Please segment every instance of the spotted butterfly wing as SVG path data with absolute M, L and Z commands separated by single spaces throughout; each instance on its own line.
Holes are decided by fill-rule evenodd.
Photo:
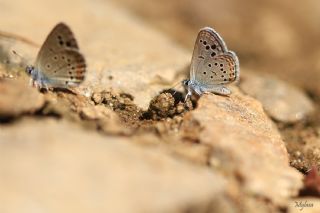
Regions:
M 83 56 L 79 51 L 79 47 L 73 34 L 69 27 L 63 23 L 58 23 L 54 28 L 48 36 L 41 48 L 37 57 L 35 65 L 35 69 L 39 71 L 41 76 L 41 84 L 44 84 L 48 87 L 61 87 L 76 86 L 80 84 L 84 79 L 86 66 L 85 60 Z
M 65 49 L 51 55 L 47 58 L 44 58 L 38 65 L 37 69 L 43 72 L 45 84 L 50 87 L 55 87 L 66 88 L 70 86 L 76 86 L 80 84 L 84 80 L 85 74 L 85 70 L 86 66 L 84 57 L 78 52 L 71 49 Z
M 190 75 L 191 80 L 195 81 L 199 84 L 208 89 L 216 87 L 219 85 L 224 85 L 236 81 L 239 77 L 239 64 L 237 56 L 233 52 L 228 50 L 222 38 L 211 28 L 207 27 L 202 29 L 201 29 L 196 40 L 195 46 L 193 54 Z

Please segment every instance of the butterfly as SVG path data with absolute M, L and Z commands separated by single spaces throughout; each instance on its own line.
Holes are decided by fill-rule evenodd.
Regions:
M 86 70 L 86 65 L 84 56 L 79 52 L 79 48 L 76 40 L 70 28 L 66 24 L 62 23 L 58 23 L 53 29 L 47 37 L 41 48 L 37 56 L 34 66 L 27 66 L 26 71 L 31 77 L 31 84 L 39 88 L 46 88 L 48 91 L 48 88 L 67 88 L 77 86 L 84 81 L 85 74 Z
M 235 53 L 228 50 L 226 45 L 221 36 L 215 31 L 209 27 L 205 27 L 199 32 L 196 40 L 191 63 L 190 72 L 190 80 L 183 80 L 182 83 L 188 91 L 185 100 L 194 93 L 200 96 L 204 93 L 208 92 L 212 92 L 216 94 L 225 95 L 231 94 L 231 91 L 226 87 L 224 85 L 237 81 L 239 78 L 240 72 L 239 65 L 239 61 Z

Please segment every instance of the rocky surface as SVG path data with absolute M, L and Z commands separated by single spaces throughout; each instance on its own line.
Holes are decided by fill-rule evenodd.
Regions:
M 269 102 L 254 93 L 246 95 L 235 86 L 231 86 L 233 94 L 228 97 L 206 94 L 197 100 L 193 98 L 184 102 L 184 96 L 180 91 L 168 90 L 172 83 L 176 83 L 190 62 L 191 54 L 169 38 L 131 13 L 107 1 L 48 1 L 31 0 L 27 2 L 0 2 L 0 7 L 6 9 L 1 13 L 0 52 L 0 200 L 0 212 L 93 212 L 277 212 L 290 209 L 292 201 L 302 187 L 302 174 L 290 166 L 293 149 L 289 146 L 289 157 L 286 146 L 290 137 L 284 137 L 287 143 L 283 141 L 281 136 L 288 136 L 292 129 L 275 125 L 262 108 Z M 28 63 L 32 63 L 41 44 L 52 27 L 59 21 L 63 21 L 71 27 L 88 62 L 88 70 L 85 82 L 75 90 L 39 91 L 29 86 L 22 68 Z M 270 114 L 272 118 L 288 123 L 300 124 L 303 117 L 307 120 L 313 104 L 299 90 L 273 79 L 272 84 L 294 97 L 302 97 L 309 101 L 301 102 L 296 109 L 291 99 L 278 94 L 271 104 L 284 102 L 289 108 Z M 264 80 L 257 84 L 255 79 L 249 79 L 244 84 L 252 85 L 258 95 L 264 88 Z M 312 126 L 314 142 L 318 140 L 318 136 Z M 20 17 L 29 17 L 24 22 Z M 197 35 L 187 33 L 191 38 Z M 237 47 L 243 48 L 247 42 Z
M 226 183 L 221 176 L 211 171 L 207 168 L 201 168 L 169 156 L 162 150 L 156 147 L 143 147 L 132 144 L 135 139 L 110 137 L 102 136 L 92 131 L 88 131 L 68 122 L 51 119 L 36 120 L 32 119 L 26 119 L 12 126 L 2 126 L 0 133 L 1 148 L 0 181 L 1 188 L 0 199 L 2 204 L 0 208 L 0 212 L 33 212 L 37 211 L 50 212 L 68 212 L 72 211 L 81 212 L 95 211 L 112 212 L 179 212 L 191 210 L 198 211 L 203 211 L 219 200 L 223 195 Z M 156 140 L 152 137 L 139 137 L 138 140 Z
M 314 166 L 320 167 L 320 147 L 319 128 L 314 128 L 310 127 L 304 128 L 300 126 L 292 128 L 285 127 L 282 131 L 283 137 L 286 142 L 290 156 L 291 160 L 290 162 L 292 166 L 293 166 L 301 171 L 307 172 Z
M 195 127 L 189 124 L 195 124 L 199 126 L 198 140 L 202 143 L 210 145 L 213 150 L 210 160 L 211 166 L 227 173 L 231 173 L 235 177 L 239 178 L 242 183 L 243 190 L 247 193 L 265 197 L 278 204 L 282 204 L 286 201 L 286 197 L 291 194 L 295 194 L 301 186 L 301 176 L 292 168 L 288 167 L 288 158 L 286 149 L 282 140 L 276 128 L 264 113 L 260 103 L 236 91 L 230 98 L 212 95 L 205 95 L 199 100 L 197 109 L 188 113 L 182 126 L 182 130 L 186 132 L 192 131 Z
M 295 123 L 305 119 L 312 114 L 315 110 L 313 103 L 309 97 L 304 93 L 300 90 L 285 82 L 277 79 L 269 75 L 265 74 L 255 74 L 252 72 L 243 72 L 242 79 L 240 87 L 245 93 L 259 100 L 262 104 L 267 113 L 274 119 L 281 122 L 286 123 Z
M 38 110 L 43 106 L 45 101 L 43 95 L 39 93 L 36 89 L 29 86 L 25 81 L 21 81 L 4 79 L 2 81 L 0 78 L 0 116 L 4 118 L 9 117 L 14 117 L 26 113 L 33 113 Z

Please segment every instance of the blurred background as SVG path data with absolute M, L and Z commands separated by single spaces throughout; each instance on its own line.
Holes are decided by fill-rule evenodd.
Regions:
M 229 49 L 235 51 L 239 57 L 242 70 L 250 69 L 255 72 L 264 72 L 273 74 L 280 78 L 304 89 L 310 94 L 320 96 L 320 88 L 319 84 L 320 76 L 320 53 L 319 49 L 320 27 L 320 2 L 315 0 L 300 1 L 280 0 L 261 1 L 255 0 L 226 0 L 222 1 L 216 0 L 163 0 L 159 1 L 141 0 L 115 0 L 113 1 L 139 16 L 156 28 L 163 31 L 174 39 L 179 43 L 192 51 L 194 43 L 198 30 L 205 26 L 209 26 L 215 29 L 224 39 Z

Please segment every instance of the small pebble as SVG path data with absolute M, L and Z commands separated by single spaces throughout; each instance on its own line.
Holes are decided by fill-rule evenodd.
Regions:
M 95 103 L 96 104 L 101 104 L 103 100 L 101 93 L 95 93 L 92 95 L 92 99 Z

